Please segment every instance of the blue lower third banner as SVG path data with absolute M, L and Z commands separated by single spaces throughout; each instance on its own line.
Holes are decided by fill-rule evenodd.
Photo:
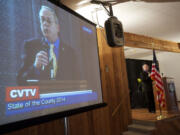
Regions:
M 66 106 L 75 104 L 82 103 L 90 101 L 95 101 L 99 98 L 98 97 L 97 93 L 92 91 L 93 90 L 83 90 L 85 91 L 80 91 L 64 92 L 56 93 L 40 94 L 40 99 L 34 100 L 30 100 L 14 102 L 8 102 L 6 105 L 6 115 L 14 115 L 23 113 L 30 112 L 38 110 L 41 110 L 49 108 L 53 108 L 62 106 Z

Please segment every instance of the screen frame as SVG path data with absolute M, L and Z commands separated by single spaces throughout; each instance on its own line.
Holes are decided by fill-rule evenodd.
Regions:
M 74 15 L 87 22 L 95 26 L 96 26 L 98 25 L 89 20 L 84 17 L 71 9 L 65 5 L 60 2 L 61 1 L 55 0 L 46 0 L 48 1 L 63 9 L 68 12 Z
M 29 127 L 35 125 L 36 125 L 47 122 L 58 119 L 69 116 L 76 114 L 85 112 L 107 106 L 107 102 L 106 104 L 103 100 L 102 81 L 101 76 L 100 64 L 99 55 L 98 39 L 97 36 L 97 29 L 96 32 L 96 36 L 97 48 L 98 58 L 99 66 L 100 82 L 102 98 L 102 103 L 100 103 L 83 107 L 81 107 L 64 111 L 60 112 L 53 113 L 44 115 L 45 116 L 38 116 L 33 118 L 29 118 L 24 120 L 20 120 L 15 122 L 13 122 L 6 124 L 0 125 L 0 134 L 8 133 L 14 131 Z M 74 15 L 79 18 L 89 23 L 90 24 L 94 25 L 96 28 L 96 24 L 87 19 L 74 11 L 61 3 L 59 1 L 55 0 L 46 0 L 54 4 L 60 8 L 61 8 L 73 15 Z

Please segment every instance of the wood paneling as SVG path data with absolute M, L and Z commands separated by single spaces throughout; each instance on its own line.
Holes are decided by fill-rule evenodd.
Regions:
M 79 135 L 83 134 L 90 135 L 102 135 L 100 134 L 109 135 L 118 135 L 127 129 L 127 125 L 131 122 L 131 114 L 129 97 L 129 93 L 127 77 L 125 60 L 124 56 L 124 52 L 123 48 L 112 48 L 108 46 L 106 42 L 104 30 L 102 29 L 98 29 L 98 40 L 99 48 L 100 64 L 101 72 L 102 86 L 104 102 L 105 102 L 109 105 L 107 107 L 95 110 L 85 113 L 70 117 L 69 121 L 70 123 L 70 134 L 73 135 Z M 79 127 L 76 125 L 80 125 Z
M 23 129 L 8 133 L 4 134 L 5 135 L 63 135 L 64 133 L 64 123 L 63 119 L 59 119 L 61 120 L 56 120 L 48 122 L 42 124 L 36 125 L 29 127 Z
M 168 119 L 166 119 L 159 121 L 156 122 L 156 130 L 155 130 L 153 135 L 179 135 L 180 133 L 180 116 L 176 116 Z
M 152 49 L 164 51 L 175 52 L 180 52 L 179 43 L 168 41 L 158 39 L 150 37 L 148 37 L 140 35 L 129 33 L 124 33 L 125 39 L 125 46 L 133 47 L 135 48 L 139 48 Z

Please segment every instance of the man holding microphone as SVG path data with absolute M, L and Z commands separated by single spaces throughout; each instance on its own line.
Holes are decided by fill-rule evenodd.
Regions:
M 31 39 L 27 41 L 25 41 L 24 50 L 23 63 L 18 73 L 17 80 L 18 85 L 25 85 L 27 84 L 27 80 L 44 80 L 57 79 L 66 80 L 76 78 L 75 72 L 73 70 L 77 71 L 76 62 L 74 52 L 71 48 L 64 44 L 61 38 L 60 37 L 60 28 L 59 21 L 57 15 L 54 10 L 46 6 L 41 6 L 41 8 L 39 12 L 40 26 L 43 37 L 40 39 Z

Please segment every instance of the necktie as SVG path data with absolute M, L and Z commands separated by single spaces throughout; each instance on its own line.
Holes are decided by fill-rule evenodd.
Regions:
M 52 68 L 50 72 L 51 72 L 51 78 L 55 78 L 56 77 L 57 69 L 57 61 L 56 56 L 54 50 L 54 44 L 50 44 L 50 54 L 49 61 L 51 62 L 52 61 L 53 68 Z

